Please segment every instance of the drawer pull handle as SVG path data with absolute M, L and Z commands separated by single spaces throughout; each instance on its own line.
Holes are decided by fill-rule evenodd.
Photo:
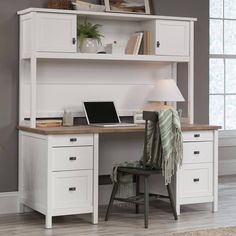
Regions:
M 194 155 L 199 155 L 200 153 L 200 151 L 194 151 Z
M 77 138 L 70 138 L 70 142 L 76 142 L 77 140 Z
M 194 134 L 195 139 L 196 138 L 199 138 L 200 136 L 200 134 Z
M 193 179 L 194 182 L 199 182 L 201 180 L 198 178 Z
M 71 187 L 70 186 L 69 191 L 76 191 L 76 187 Z
M 78 158 L 76 157 L 70 157 L 69 159 L 70 161 L 74 161 Z

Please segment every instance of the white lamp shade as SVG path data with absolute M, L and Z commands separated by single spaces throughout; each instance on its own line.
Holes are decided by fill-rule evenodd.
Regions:
M 148 97 L 148 101 L 154 102 L 154 101 L 158 102 L 157 101 L 163 102 L 161 101 L 170 102 L 185 101 L 185 100 L 175 82 L 173 79 L 161 79 L 157 81 L 157 82 L 150 93 Z

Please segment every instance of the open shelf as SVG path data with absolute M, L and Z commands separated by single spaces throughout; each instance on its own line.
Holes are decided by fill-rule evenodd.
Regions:
M 55 53 L 41 52 L 37 52 L 36 54 L 36 58 L 39 59 L 61 59 L 82 60 L 100 60 L 107 61 L 105 60 L 112 61 L 134 61 L 139 62 L 137 61 L 144 62 L 189 62 L 189 57 L 173 56 L 167 56 L 147 55 L 124 55 L 104 54 L 97 54 L 77 53 Z M 24 59 L 30 59 L 30 57 L 26 58 Z

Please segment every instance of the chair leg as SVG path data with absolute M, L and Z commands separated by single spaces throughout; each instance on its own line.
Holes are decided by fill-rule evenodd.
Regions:
M 170 185 L 168 183 L 167 188 L 168 193 L 170 200 L 170 202 L 172 210 L 174 217 L 175 220 L 178 220 L 178 218 L 174 202 L 174 200 Z
M 150 177 L 146 176 L 144 178 L 144 224 L 145 228 L 148 228 L 148 224 L 149 210 L 149 180 L 148 182 L 149 178 Z
M 136 176 L 136 196 L 138 196 L 140 192 L 140 176 Z M 136 215 L 137 214 L 139 213 L 139 204 L 135 204 Z
M 117 181 L 116 183 L 114 183 L 110 199 L 106 214 L 105 219 L 105 221 L 108 221 L 113 204 L 114 200 L 114 199 L 118 189 L 118 185 L 119 185 Z

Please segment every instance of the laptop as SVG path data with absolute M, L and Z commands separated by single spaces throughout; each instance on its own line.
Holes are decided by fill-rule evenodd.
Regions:
M 136 126 L 136 124 L 132 123 L 121 123 L 120 119 L 118 115 L 113 101 L 106 101 L 104 102 L 83 102 L 84 112 L 85 110 L 86 117 L 88 124 L 88 125 L 102 127 L 129 127 Z

